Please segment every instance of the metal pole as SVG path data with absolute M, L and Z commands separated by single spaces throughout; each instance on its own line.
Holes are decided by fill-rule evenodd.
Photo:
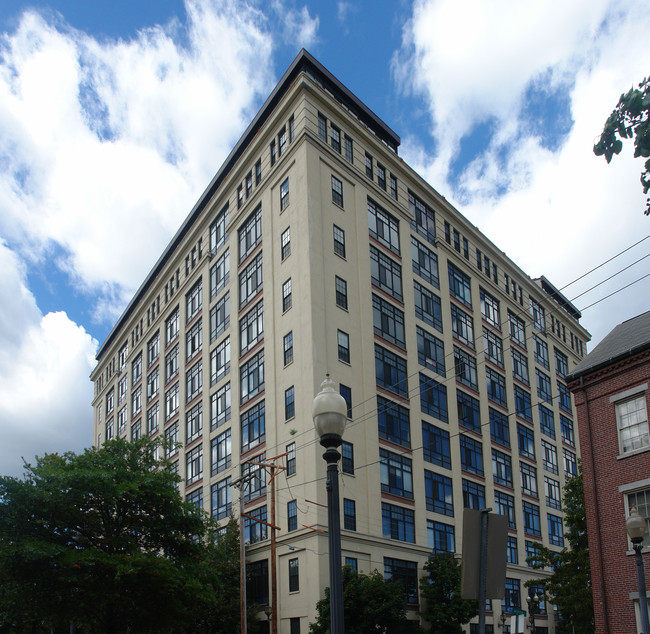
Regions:
M 635 551 L 638 585 L 639 601 L 639 605 L 641 620 L 643 634 L 650 634 L 650 626 L 648 614 L 647 599 L 645 576 L 643 564 L 643 559 L 641 553 L 643 546 L 643 542 L 638 543 L 634 543 L 633 547 Z
M 482 509 L 481 514 L 480 543 L 479 576 L 479 590 L 478 594 L 479 608 L 479 619 L 478 628 L 479 634 L 485 634 L 485 608 L 487 589 L 487 570 L 488 548 L 488 515 L 489 509 Z
M 272 469 L 271 486 L 271 510 L 270 514 L 271 520 L 271 606 L 271 634 L 277 634 L 278 613 L 277 606 L 277 583 L 276 546 L 276 528 L 275 477 L 275 472 L 276 468 L 274 464 Z
M 327 463 L 327 478 L 326 485 L 328 501 L 328 526 L 330 581 L 330 634 L 344 634 L 344 620 L 341 551 L 340 519 L 338 471 L 338 462 L 340 458 L 340 454 L 335 447 L 328 447 L 323 456 Z
M 243 518 L 244 498 L 243 483 L 240 492 L 240 519 L 239 523 L 240 533 L 240 612 L 241 634 L 247 634 L 247 608 L 246 575 L 245 546 L 244 517 Z

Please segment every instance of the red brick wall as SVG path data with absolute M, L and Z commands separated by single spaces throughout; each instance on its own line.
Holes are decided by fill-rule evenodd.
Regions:
M 650 383 L 650 356 L 646 353 L 608 367 L 569 385 L 575 396 L 584 480 L 585 496 L 596 626 L 597 634 L 630 634 L 636 632 L 634 609 L 630 594 L 638 591 L 634 555 L 629 555 L 625 521 L 624 493 L 619 492 L 619 486 L 650 478 L 650 450 L 618 459 L 619 450 L 614 403 L 610 403 L 610 397 L 643 383 Z M 647 578 L 650 582 L 650 553 L 643 555 Z M 649 392 L 646 392 L 646 408 L 650 411 Z

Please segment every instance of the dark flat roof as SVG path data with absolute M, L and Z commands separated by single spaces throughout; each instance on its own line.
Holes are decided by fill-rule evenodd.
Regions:
M 96 357 L 98 361 L 112 343 L 122 327 L 137 307 L 142 297 L 153 283 L 185 236 L 194 224 L 260 129 L 268 119 L 274 109 L 301 72 L 306 72 L 373 132 L 380 139 L 396 153 L 401 141 L 399 136 L 337 79 L 308 52 L 302 49 L 282 77 L 243 134 L 164 251 L 98 350 Z
M 650 348 L 650 311 L 625 321 L 616 326 L 573 370 L 567 377 L 567 380 L 575 380 L 582 376 L 596 371 L 611 364 Z

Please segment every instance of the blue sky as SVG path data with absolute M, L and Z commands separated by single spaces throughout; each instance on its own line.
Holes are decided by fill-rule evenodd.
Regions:
M 303 45 L 403 138 L 399 154 L 531 276 L 544 275 L 560 288 L 650 234 L 639 177 L 642 166 L 629 148 L 609 166 L 590 150 L 619 95 L 650 72 L 647 38 L 650 16 L 643 4 L 632 0 L 529 0 L 445 0 L 330 2 L 207 0 L 160 0 L 156 2 L 56 0 L 32 3 L 4 0 L 0 5 L 0 328 L 0 473 L 20 473 L 22 460 L 47 451 L 78 450 L 91 443 L 90 375 L 97 347 L 270 91 Z M 650 281 L 644 280 L 584 311 L 582 322 L 597 342 L 618 323 L 649 309 Z M 649 253 L 650 239 L 563 291 L 571 299 Z M 582 309 L 649 273 L 646 259 L 574 301 Z

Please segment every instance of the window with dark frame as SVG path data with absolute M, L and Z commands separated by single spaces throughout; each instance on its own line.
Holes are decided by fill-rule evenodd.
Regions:
M 348 304 L 347 283 L 345 280 L 335 275 L 335 283 L 336 305 L 346 310 L 348 309 Z
M 334 252 L 336 254 L 343 258 L 347 257 L 346 256 L 345 235 L 345 231 L 336 225 L 333 225 L 333 230 Z

